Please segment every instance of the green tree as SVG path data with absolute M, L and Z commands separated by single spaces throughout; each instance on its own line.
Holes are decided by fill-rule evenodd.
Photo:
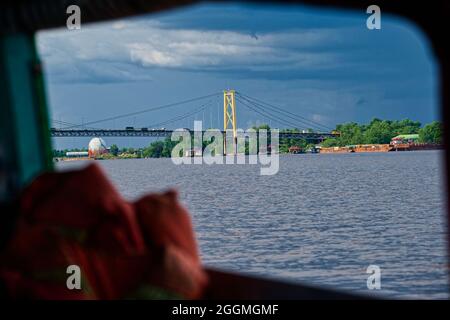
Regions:
M 271 129 L 269 125 L 267 124 L 263 124 L 258 126 L 253 126 L 252 129 L 256 130 L 258 138 L 257 143 L 257 149 L 258 151 L 260 147 L 259 144 L 259 131 L 260 129 L 264 129 L 267 130 L 267 144 L 268 146 L 271 145 L 271 135 L 270 131 Z M 248 151 L 247 149 L 246 153 Z M 281 145 L 281 142 L 280 143 Z
M 441 144 L 442 140 L 443 130 L 441 122 L 435 121 L 429 124 L 428 124 L 421 129 L 419 131 L 419 141 L 425 143 L 434 143 Z
M 163 155 L 162 154 L 164 147 L 164 142 L 162 141 L 155 141 L 148 146 L 150 147 L 145 148 L 143 154 L 144 157 L 150 157 L 159 158 Z
M 119 152 L 119 149 L 117 145 L 116 144 L 112 144 L 114 145 L 111 145 L 110 149 L 110 153 L 114 156 L 117 156 Z
M 393 136 L 395 136 L 391 127 L 391 123 L 388 121 L 383 121 L 378 119 L 374 119 L 369 125 L 367 129 L 364 134 L 364 143 L 369 144 L 389 144 Z
M 329 138 L 323 141 L 322 140 L 321 146 L 324 147 L 332 147 L 339 146 L 340 144 L 338 140 L 338 138 Z
M 257 131 L 257 132 L 261 129 L 265 129 L 269 131 L 270 131 L 270 126 L 267 124 L 263 124 L 258 126 L 255 126 L 251 127 Z
M 397 135 L 402 134 L 414 134 L 419 133 L 421 124 L 420 122 L 409 120 L 411 119 L 405 119 L 398 121 L 382 120 L 375 117 L 368 125 L 362 125 L 352 122 L 337 125 L 335 130 L 340 132 L 340 136 L 332 139 L 327 139 L 320 144 L 325 147 L 354 145 L 359 144 L 385 144 L 390 143 L 391 139 Z
M 172 149 L 180 142 L 176 141 L 172 141 L 170 137 L 166 137 L 163 143 L 163 149 L 161 155 L 163 157 L 171 157 Z
M 413 121 L 409 119 L 404 119 L 404 120 L 392 122 L 391 126 L 393 131 L 394 136 L 402 134 L 418 134 L 421 126 L 421 123 L 417 121 Z
M 340 132 L 340 137 L 336 139 L 337 141 L 338 146 L 342 146 L 360 144 L 364 143 L 363 128 L 363 127 L 354 122 L 350 122 L 352 123 L 341 124 L 336 126 L 336 130 Z

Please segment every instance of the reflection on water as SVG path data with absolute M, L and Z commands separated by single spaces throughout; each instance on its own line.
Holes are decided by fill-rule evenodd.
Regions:
M 372 264 L 380 266 L 382 274 L 380 294 L 393 297 L 447 298 L 446 231 L 444 216 L 445 194 L 443 190 L 442 171 L 439 151 L 367 154 L 313 154 L 280 156 L 280 172 L 273 176 L 261 176 L 257 165 L 173 165 L 170 159 L 145 159 L 98 161 L 125 197 L 132 199 L 145 193 L 175 187 L 180 191 L 180 197 L 192 214 L 204 263 L 215 267 L 335 287 L 370 294 L 366 285 L 366 268 Z M 69 168 L 83 165 L 82 161 L 59 163 L 59 168 Z

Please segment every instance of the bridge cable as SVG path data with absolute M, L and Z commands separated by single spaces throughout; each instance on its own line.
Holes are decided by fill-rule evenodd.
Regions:
M 251 97 L 247 95 L 237 92 L 237 94 L 241 96 L 241 98 L 248 100 L 246 101 L 252 100 L 253 104 L 258 104 L 260 107 L 269 108 L 278 112 L 282 112 L 286 114 L 285 116 L 297 121 L 301 122 L 308 126 L 312 126 L 318 128 L 323 128 L 319 130 L 323 130 L 324 129 L 329 130 L 333 130 L 333 129 L 327 126 L 312 120 L 306 118 L 299 115 L 283 109 L 283 108 L 278 107 L 263 101 L 256 98 Z M 298 118 L 300 119 L 295 119 Z
M 237 97 L 237 100 L 243 105 L 266 118 L 285 125 L 290 126 L 295 128 L 298 124 L 289 121 L 276 116 L 272 115 L 268 113 L 263 108 L 261 111 L 261 108 L 254 105 L 253 106 L 253 107 L 239 97 Z
M 153 124 L 148 127 L 154 127 L 162 125 L 165 125 L 182 120 L 186 118 L 204 110 L 211 105 L 212 102 L 214 102 L 213 98 L 206 103 L 202 105 L 198 108 L 194 110 L 164 121 L 154 124 Z
M 253 101 L 245 97 L 249 97 L 247 96 L 243 96 L 241 93 L 240 97 L 253 105 L 253 106 L 261 108 L 267 112 L 267 113 L 271 114 L 275 117 L 274 113 L 271 113 L 268 109 L 267 111 L 268 108 L 272 110 L 275 109 L 274 112 L 275 112 L 281 116 L 287 117 L 295 121 L 301 123 L 299 124 L 312 128 L 310 127 L 317 129 L 318 131 L 326 129 L 327 130 L 332 130 L 332 129 L 326 126 L 292 113 L 288 111 L 282 109 L 268 104 L 264 105 L 255 101 Z M 287 113 L 288 114 L 280 114 L 279 110 L 280 111 Z M 299 118 L 294 118 L 297 117 Z
M 299 130 L 303 128 L 304 129 L 314 127 L 317 131 L 324 130 L 314 126 L 310 126 L 312 125 L 308 123 L 305 123 L 296 119 L 294 119 L 295 122 L 283 118 L 274 113 L 271 112 L 257 104 L 254 103 L 249 100 L 245 100 L 247 102 L 245 103 L 250 103 L 252 106 L 260 111 L 259 113 L 264 112 L 263 116 L 264 116 L 271 120 L 284 124 Z M 240 103 L 244 103 L 244 100 L 243 100 L 239 99 Z M 257 112 L 256 110 L 252 109 L 253 111 Z M 249 105 L 248 104 L 245 106 L 249 107 Z
M 252 111 L 261 115 L 265 118 L 269 120 L 271 120 L 279 124 L 289 126 L 287 127 L 292 127 L 297 128 L 299 123 L 295 123 L 288 120 L 286 120 L 268 112 L 260 107 L 247 100 L 243 100 L 242 97 L 237 97 L 237 101 L 238 101 Z
M 173 107 L 192 102 L 204 99 L 215 96 L 217 96 L 221 93 L 216 93 L 208 95 L 194 98 L 178 102 L 167 104 L 138 111 L 119 115 L 106 118 L 98 120 L 92 121 L 82 124 L 76 125 L 69 127 L 65 128 L 67 129 L 71 129 L 71 128 L 94 124 L 108 121 L 115 120 L 132 116 L 150 112 L 167 108 Z
M 71 126 L 79 126 L 73 123 L 59 120 L 53 119 L 52 118 L 52 123 L 62 125 L 67 127 L 61 128 L 62 129 L 66 129 Z M 99 130 L 99 128 L 91 127 L 85 127 L 86 129 Z M 83 126 L 85 125 L 80 125 Z
M 306 118 L 299 115 L 283 109 L 283 108 L 278 107 L 268 103 L 241 93 L 240 92 L 236 94 L 240 94 L 241 98 L 246 99 L 249 103 L 250 101 L 254 104 L 256 104 L 263 108 L 269 108 L 278 112 L 282 112 L 286 114 L 287 115 L 282 115 L 288 117 L 296 121 L 302 122 L 304 124 L 310 126 L 316 127 L 316 128 L 320 127 L 324 129 L 331 130 L 333 130 L 331 128 L 327 126 L 312 120 Z

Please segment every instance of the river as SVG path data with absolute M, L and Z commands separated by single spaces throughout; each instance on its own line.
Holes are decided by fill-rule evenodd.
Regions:
M 446 197 L 443 186 L 442 151 L 421 151 L 416 152 L 280 155 L 279 172 L 272 176 L 261 176 L 259 165 L 174 165 L 170 159 L 139 159 L 98 161 L 126 198 L 135 199 L 146 193 L 175 188 L 180 191 L 180 198 L 192 215 L 203 262 L 213 267 L 316 285 L 326 286 L 364 294 L 373 294 L 395 298 L 448 298 L 448 271 L 447 267 L 445 205 Z M 368 290 L 366 269 L 369 265 L 378 265 L 381 271 L 381 290 Z M 68 169 L 84 165 L 90 161 L 58 162 L 59 169 Z

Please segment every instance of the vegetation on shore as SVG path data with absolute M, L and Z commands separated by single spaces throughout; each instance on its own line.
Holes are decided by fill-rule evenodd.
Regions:
M 340 133 L 340 137 L 326 139 L 320 145 L 324 147 L 344 146 L 362 144 L 388 144 L 393 137 L 402 134 L 419 134 L 419 142 L 441 144 L 442 142 L 442 123 L 435 121 L 422 127 L 420 122 L 405 119 L 400 121 L 374 119 L 368 124 L 359 124 L 352 122 L 337 125 L 335 130 Z M 147 147 L 141 148 L 119 148 L 116 144 L 111 145 L 109 153 L 98 157 L 104 159 L 154 158 L 159 158 L 170 157 L 173 148 L 178 142 L 171 141 L 170 137 L 166 137 L 165 139 L 152 142 Z M 294 139 L 280 138 L 279 153 L 287 153 L 290 147 L 296 146 L 304 150 L 314 148 L 314 144 L 309 144 L 305 139 Z M 53 150 L 53 157 L 65 157 L 67 151 L 87 151 L 87 149 L 66 149 L 62 150 Z M 256 127 L 252 127 L 257 131 L 263 129 L 270 130 L 269 126 L 266 124 Z M 284 129 L 280 132 L 300 132 L 300 129 Z M 203 148 L 210 143 L 203 141 Z M 270 145 L 270 136 L 268 136 L 269 140 Z
M 419 142 L 424 143 L 428 143 L 441 144 L 443 132 L 441 122 L 435 121 L 422 127 L 420 122 L 409 120 L 411 119 L 406 119 L 399 121 L 382 120 L 375 118 L 368 124 L 359 124 L 352 122 L 337 125 L 335 130 L 341 133 L 339 137 L 327 139 L 320 144 L 324 147 L 345 146 L 363 144 L 386 144 L 390 143 L 391 139 L 398 135 L 407 134 L 419 134 Z

